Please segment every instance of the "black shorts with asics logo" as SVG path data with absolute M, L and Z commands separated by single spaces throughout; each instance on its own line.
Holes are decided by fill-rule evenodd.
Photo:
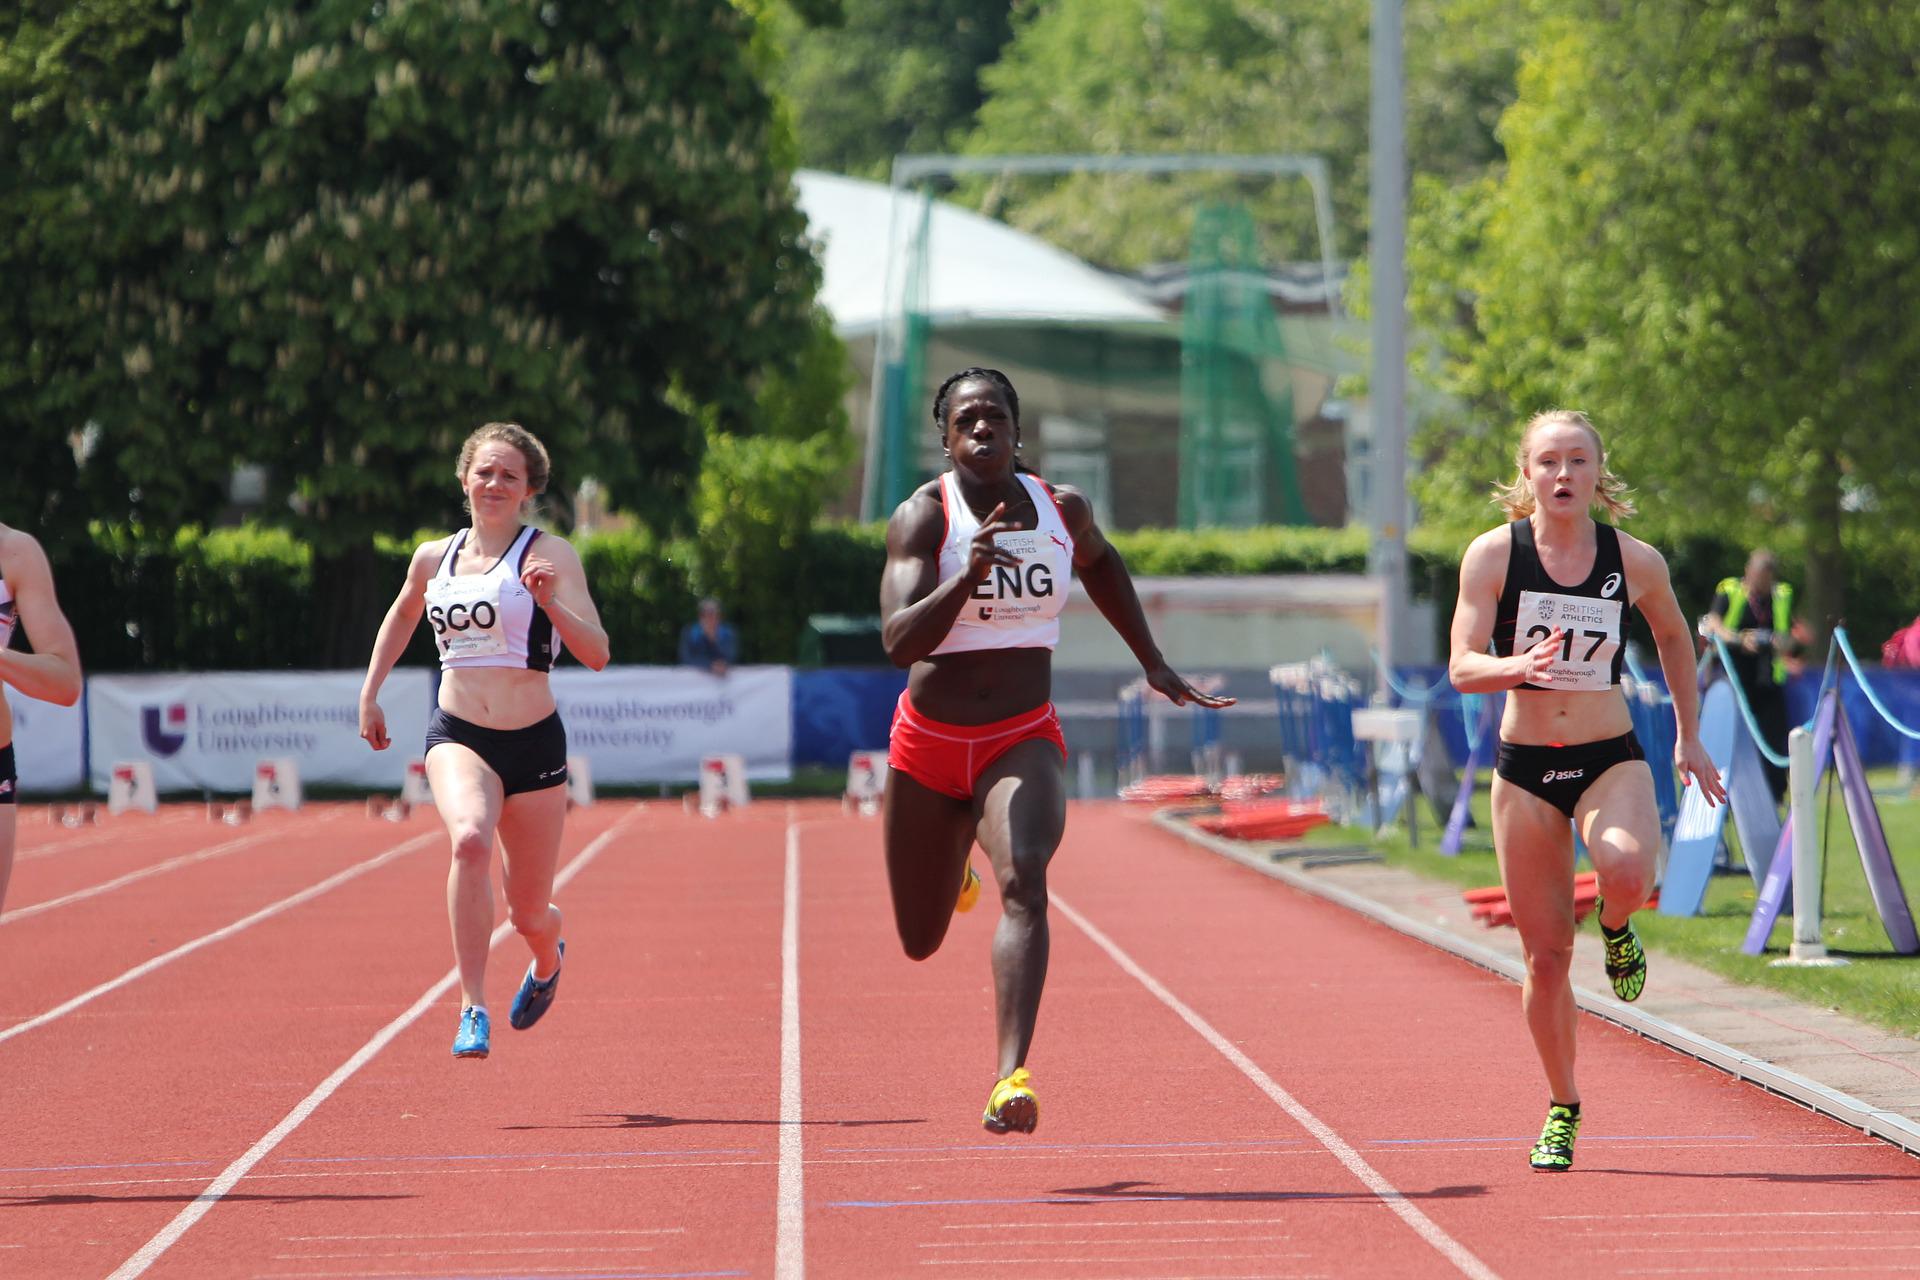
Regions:
M 557 710 L 539 722 L 514 730 L 501 730 L 475 724 L 436 708 L 430 717 L 425 734 L 426 752 L 443 743 L 455 743 L 473 750 L 500 779 L 505 797 L 561 785 L 568 781 L 565 731 Z
M 9 743 L 0 749 L 0 804 L 17 804 L 17 791 L 18 787 L 15 754 L 13 744 Z
M 1588 788 L 1615 764 L 1646 759 L 1635 734 L 1631 731 L 1617 738 L 1569 745 L 1535 745 L 1500 742 L 1494 768 L 1498 776 L 1554 805 L 1571 819 L 1576 806 Z

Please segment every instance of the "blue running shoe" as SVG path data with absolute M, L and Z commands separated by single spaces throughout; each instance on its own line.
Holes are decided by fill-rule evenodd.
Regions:
M 534 976 L 535 965 L 531 964 L 517 992 L 510 1008 L 509 1020 L 512 1027 L 518 1030 L 528 1029 L 538 1021 L 552 1004 L 562 970 L 558 967 L 548 979 L 536 980 Z M 562 967 L 564 962 L 565 944 L 562 940 L 558 945 Z
M 490 1047 L 490 1024 L 488 1012 L 483 1007 L 467 1006 L 462 1010 L 459 1028 L 453 1043 L 452 1052 L 454 1057 L 483 1059 L 488 1056 Z

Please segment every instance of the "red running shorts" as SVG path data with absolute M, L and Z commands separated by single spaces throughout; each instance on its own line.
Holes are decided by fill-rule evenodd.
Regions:
M 889 765 L 930 789 L 959 800 L 972 800 L 976 779 L 991 763 L 1017 744 L 1034 738 L 1053 742 L 1065 761 L 1067 752 L 1057 712 L 1052 702 L 1006 719 L 982 725 L 951 725 L 923 716 L 913 708 L 904 690 L 897 704 L 890 734 Z

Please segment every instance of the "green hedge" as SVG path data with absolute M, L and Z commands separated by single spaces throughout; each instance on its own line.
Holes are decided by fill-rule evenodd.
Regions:
M 102 535 L 89 544 L 50 548 L 63 605 L 75 627 L 90 672 L 323 666 L 310 550 L 282 531 L 249 528 L 183 532 L 169 542 L 144 543 L 124 535 Z M 794 662 L 800 635 L 792 621 L 815 613 L 873 615 L 884 558 L 884 530 L 877 524 L 816 526 L 779 562 L 749 575 L 725 608 L 752 643 L 742 657 L 751 662 Z M 618 532 L 575 538 L 618 663 L 671 663 L 679 632 L 694 615 L 697 597 L 692 543 L 657 539 L 644 532 Z M 1145 576 L 1365 572 L 1367 537 L 1363 530 L 1265 528 L 1241 531 L 1136 531 L 1111 535 L 1135 574 Z M 1920 548 L 1852 546 L 1848 625 L 1863 658 L 1920 609 Z M 1689 618 L 1705 612 L 1718 579 L 1741 570 L 1746 551 L 1723 538 L 1690 536 L 1664 544 L 1680 605 Z M 1416 595 L 1435 601 L 1440 648 L 1457 589 L 1458 541 L 1421 533 L 1411 539 L 1409 575 Z M 377 556 L 382 601 L 402 582 L 413 542 L 382 545 Z M 406 653 L 407 663 L 431 663 L 432 647 L 421 630 Z M 1802 584 L 1800 563 L 1782 555 L 1787 580 Z M 755 626 L 755 619 L 780 619 L 779 627 Z

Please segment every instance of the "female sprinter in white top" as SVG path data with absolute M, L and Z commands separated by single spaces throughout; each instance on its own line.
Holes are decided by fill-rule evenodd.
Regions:
M 50 565 L 39 543 L 28 534 L 0 524 L 0 685 L 10 686 L 31 698 L 70 707 L 80 698 L 82 677 L 74 634 L 57 601 Z M 13 739 L 12 712 L 5 699 L 0 696 L 0 907 L 3 907 L 15 853 L 18 785 Z M 31 654 L 8 648 L 16 624 L 23 626 L 34 650 Z
M 972 367 L 948 377 L 936 396 L 933 415 L 952 468 L 902 502 L 889 523 L 881 600 L 884 645 L 895 664 L 912 667 L 891 731 L 882 833 L 897 930 L 907 955 L 924 960 L 941 945 L 953 912 L 976 890 L 968 857 L 976 838 L 992 864 L 1004 909 L 992 946 L 998 1041 L 998 1080 L 991 1089 L 982 1124 L 992 1133 L 1033 1132 L 1039 1105 L 1026 1066 L 1048 963 L 1047 870 L 1065 824 L 1064 739 L 1050 696 L 1052 651 L 1059 635 L 1058 616 L 1076 570 L 1089 596 L 1140 661 L 1149 685 L 1175 702 L 1223 707 L 1233 700 L 1199 693 L 1168 666 L 1155 646 L 1123 560 L 1101 534 L 1086 497 L 1069 487 L 1053 488 L 1018 465 L 1019 405 L 1013 385 L 1000 371 Z
M 1574 1074 L 1576 1010 L 1569 979 L 1575 928 L 1573 831 L 1577 826 L 1598 875 L 1606 973 L 1618 998 L 1632 1001 L 1645 986 L 1646 958 L 1628 920 L 1652 893 L 1662 836 L 1651 771 L 1640 749 L 1619 683 L 1628 607 L 1638 607 L 1652 632 L 1670 692 L 1678 729 L 1674 763 L 1684 784 L 1698 784 L 1710 801 L 1725 801 L 1720 779 L 1699 738 L 1692 631 L 1674 598 L 1665 561 L 1656 549 L 1591 517 L 1596 504 L 1616 519 L 1633 513 L 1624 484 L 1608 471 L 1601 436 L 1584 414 L 1561 410 L 1538 414 L 1525 427 L 1516 453 L 1518 476 L 1496 493 L 1511 522 L 1477 537 L 1464 555 L 1451 634 L 1450 681 L 1462 694 L 1513 690 L 1505 705 L 1491 798 L 1495 848 L 1526 963 L 1522 1005 L 1550 1090 L 1548 1118 L 1529 1158 L 1536 1171 L 1569 1170 L 1580 1121 L 1580 1097 Z
M 360 735 L 377 751 L 391 745 L 377 695 L 418 621 L 427 616 L 441 654 L 442 680 L 425 739 L 428 782 L 453 846 L 447 901 L 464 1004 L 452 1052 L 460 1058 L 486 1058 L 491 1046 L 484 980 L 494 913 L 490 864 L 496 836 L 501 847 L 508 918 L 533 955 L 510 1010 L 510 1025 L 525 1030 L 542 1016 L 554 998 L 564 953 L 561 911 L 549 901 L 566 811 L 566 741 L 547 676 L 562 643 L 595 671 L 609 662 L 609 648 L 577 554 L 567 541 L 525 524 L 527 509 L 549 480 L 547 451 L 532 434 L 514 423 L 489 423 L 474 431 L 460 452 L 456 470 L 472 519 L 471 528 L 416 548 L 403 586 L 378 632 L 360 702 Z

